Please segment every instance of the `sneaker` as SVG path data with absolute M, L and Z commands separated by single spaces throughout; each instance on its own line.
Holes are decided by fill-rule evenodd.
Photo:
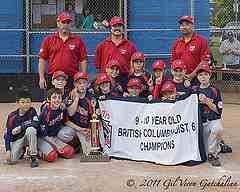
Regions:
M 212 166 L 217 167 L 221 166 L 221 161 L 220 163 L 219 158 L 214 156 L 215 155 L 209 154 L 208 153 L 208 158 L 209 164 L 210 162 Z
M 31 156 L 31 168 L 38 167 L 39 166 L 39 162 L 37 157 L 38 156 L 35 155 Z
M 221 149 L 220 153 L 232 153 L 232 149 L 229 145 L 225 144 L 223 140 L 220 142 L 220 145 Z

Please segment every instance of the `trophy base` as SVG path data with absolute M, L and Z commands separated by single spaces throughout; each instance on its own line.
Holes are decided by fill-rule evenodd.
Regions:
M 87 154 L 81 154 L 80 157 L 80 162 L 109 162 L 110 160 L 109 156 L 107 155 L 102 154 L 102 152 L 98 151 L 91 151 L 90 154 L 86 155 Z

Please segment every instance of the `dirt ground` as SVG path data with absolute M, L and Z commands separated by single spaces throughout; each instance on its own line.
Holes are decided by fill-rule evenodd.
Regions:
M 150 163 L 120 160 L 112 160 L 107 163 L 80 163 L 78 154 L 74 159 L 67 160 L 61 159 L 54 163 L 40 162 L 40 168 L 30 169 L 28 160 L 24 160 L 17 164 L 12 166 L 4 164 L 4 148 L 2 138 L 0 142 L 0 192 L 37 192 L 41 191 L 48 192 L 128 192 L 157 191 L 176 192 L 180 191 L 184 192 L 190 191 L 195 192 L 199 191 L 236 192 L 240 192 L 240 137 L 239 124 L 240 105 L 225 104 L 223 115 L 224 133 L 225 141 L 233 147 L 233 154 L 221 154 L 222 167 L 216 168 L 212 167 L 207 163 L 192 167 L 178 166 L 163 166 Z M 5 122 L 6 114 L 14 109 L 14 104 L 6 104 L 0 104 L 0 120 L 1 126 Z M 218 181 L 219 181 L 228 186 L 219 186 Z M 230 184 L 235 186 L 229 186 Z

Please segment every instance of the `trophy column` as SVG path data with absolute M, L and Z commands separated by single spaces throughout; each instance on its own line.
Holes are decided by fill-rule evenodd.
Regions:
M 92 119 L 90 120 L 91 128 L 91 140 L 90 138 L 91 144 L 91 150 L 89 154 L 81 154 L 80 157 L 80 162 L 106 162 L 110 160 L 108 155 L 103 154 L 100 150 L 100 148 L 97 143 L 97 139 L 99 135 L 98 134 L 97 128 L 99 125 L 99 120 L 97 119 L 96 108 L 96 101 L 94 100 L 92 100 L 91 104 L 93 108 L 93 110 Z

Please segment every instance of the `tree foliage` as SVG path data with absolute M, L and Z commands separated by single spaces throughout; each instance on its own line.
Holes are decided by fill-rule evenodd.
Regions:
M 213 19 L 213 24 L 214 26 L 223 27 L 228 23 L 232 21 L 235 21 L 235 13 L 233 7 L 235 1 L 233 0 L 217 0 L 215 1 L 220 8 L 215 15 Z M 239 16 L 240 12 L 238 15 L 238 21 L 240 17 Z

